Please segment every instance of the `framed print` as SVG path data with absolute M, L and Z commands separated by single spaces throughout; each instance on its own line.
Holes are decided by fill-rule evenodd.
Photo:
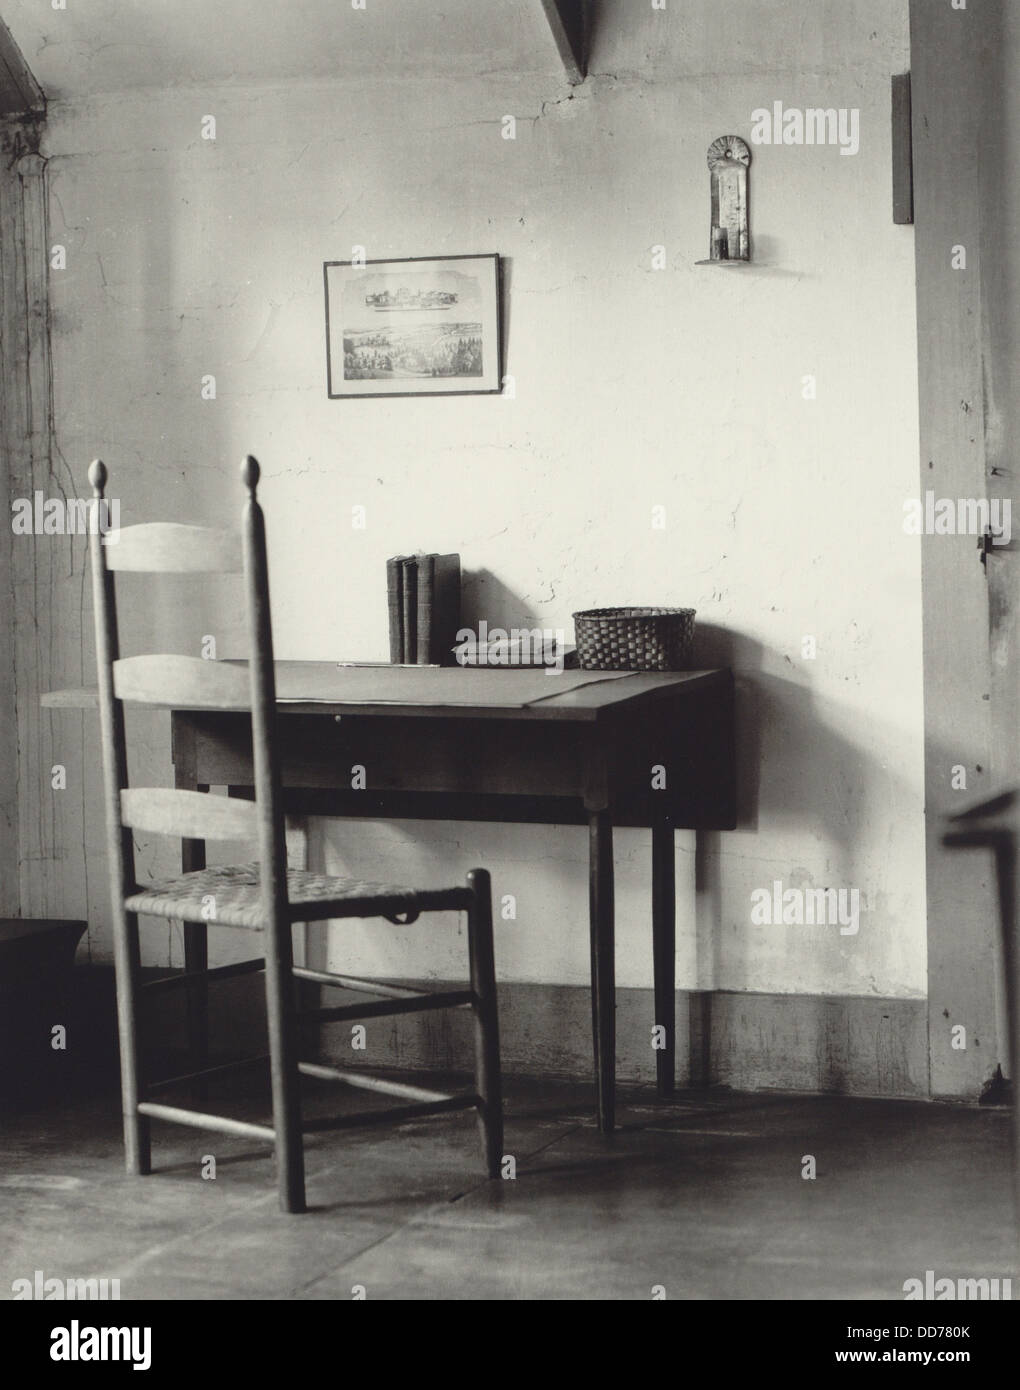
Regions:
M 329 398 L 482 393 L 495 393 L 501 390 L 501 347 L 498 254 L 352 262 L 328 262 L 324 264 L 328 390 Z

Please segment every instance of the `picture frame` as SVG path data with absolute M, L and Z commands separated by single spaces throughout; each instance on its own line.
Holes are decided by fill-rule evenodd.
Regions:
M 438 395 L 497 394 L 503 389 L 500 259 L 498 253 L 358 261 L 329 261 L 324 263 L 328 395 L 330 399 Z

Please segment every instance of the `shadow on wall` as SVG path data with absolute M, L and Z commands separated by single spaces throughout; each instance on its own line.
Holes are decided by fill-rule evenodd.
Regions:
M 746 874 L 729 891 L 724 910 L 722 856 L 726 852 L 730 865 L 742 856 L 740 845 L 716 832 L 703 832 L 696 840 L 697 944 L 697 989 L 687 997 L 687 1058 L 679 1063 L 693 1085 L 722 1084 L 741 1088 L 776 1087 L 889 1095 L 927 1095 L 927 1030 L 923 1000 L 803 996 L 792 971 L 787 994 L 714 993 L 727 978 L 749 978 L 752 936 L 748 913 L 738 923 Z M 733 669 L 736 689 L 738 816 L 737 834 L 757 831 L 760 824 L 805 845 L 805 857 L 816 863 L 823 852 L 830 881 L 815 883 L 803 866 L 759 863 L 756 886 L 767 887 L 775 877 L 794 887 L 860 886 L 862 911 L 871 910 L 887 929 L 892 927 L 874 848 L 868 860 L 864 836 L 874 845 L 877 825 L 910 799 L 906 781 L 882 765 L 871 752 L 826 721 L 814 691 L 805 681 L 774 673 L 790 659 L 739 632 L 698 622 L 693 665 Z M 869 730 L 881 721 L 869 717 Z
M 815 692 L 804 681 L 773 674 L 788 658 L 737 631 L 699 622 L 696 628 L 694 662 L 697 667 L 726 667 L 734 670 L 736 689 L 738 808 L 737 832 L 757 832 L 760 823 L 777 833 L 790 832 L 806 844 L 805 858 L 817 862 L 821 851 L 828 869 L 827 881 L 816 882 L 802 865 L 760 864 L 761 888 L 780 878 L 788 886 L 804 888 L 859 886 L 862 910 L 881 911 L 882 888 L 865 891 L 875 880 L 876 863 L 868 862 L 862 836 L 865 830 L 874 843 L 876 819 L 907 799 L 907 785 L 862 745 L 828 723 L 819 709 Z M 721 859 L 724 851 L 732 862 L 741 850 L 717 831 L 698 834 L 696 850 L 696 888 L 698 896 L 698 978 L 701 988 L 718 987 L 723 960 L 722 944 L 727 925 L 723 912 Z M 747 968 L 751 937 L 729 930 L 725 963 L 728 976 Z M 731 892 L 727 916 L 732 920 L 735 906 Z M 869 721 L 869 729 L 881 722 L 877 715 Z
M 758 641 L 733 630 L 697 622 L 693 665 L 697 668 L 726 667 L 734 671 L 736 688 L 738 791 L 738 830 L 756 831 L 762 818 L 772 827 L 789 821 L 809 830 L 816 839 L 828 842 L 845 867 L 850 868 L 857 853 L 857 828 L 866 822 L 867 803 L 873 788 L 896 777 L 862 746 L 826 722 L 819 710 L 815 693 L 806 682 L 765 671 L 767 649 Z M 775 652 L 768 663 L 775 667 L 790 659 Z M 869 727 L 881 722 L 876 716 Z
M 489 628 L 535 628 L 543 625 L 531 606 L 521 599 L 488 569 L 483 568 L 476 570 L 465 570 L 462 575 L 461 600 L 461 626 L 477 631 L 483 618 Z
M 788 656 L 735 629 L 699 621 L 695 629 L 693 668 L 727 668 L 735 673 L 737 742 L 737 826 L 734 832 L 701 832 L 695 840 L 695 880 L 697 896 L 696 988 L 712 990 L 755 978 L 761 963 L 761 938 L 750 922 L 750 892 L 781 880 L 786 887 L 802 889 L 857 888 L 861 911 L 890 931 L 897 927 L 897 886 L 888 882 L 882 847 L 901 809 L 917 798 L 904 775 L 883 765 L 878 748 L 894 741 L 878 710 L 860 714 L 855 727 L 852 709 L 840 710 L 838 697 L 821 696 Z M 486 568 L 463 574 L 461 625 L 477 629 L 481 618 L 494 627 L 540 627 L 543 621 L 531 605 Z M 792 956 L 775 987 L 803 991 L 818 972 L 802 969 Z M 866 990 L 867 971 L 861 971 L 862 990 Z
M 762 817 L 770 827 L 790 826 L 831 847 L 834 876 L 849 884 L 862 881 L 857 870 L 859 829 L 866 823 L 867 803 L 878 785 L 892 776 L 870 753 L 825 722 L 818 709 L 815 693 L 804 680 L 785 678 L 765 670 L 789 660 L 774 652 L 770 658 L 763 644 L 735 630 L 697 621 L 691 668 L 729 668 L 735 673 L 736 690 L 738 831 L 755 833 Z M 539 627 L 543 623 L 532 608 L 488 569 L 465 571 L 462 583 L 462 626 L 476 629 L 483 617 L 490 627 Z M 703 871 L 709 859 L 718 859 L 718 835 L 704 835 L 698 863 Z M 699 889 L 710 886 L 699 878 Z

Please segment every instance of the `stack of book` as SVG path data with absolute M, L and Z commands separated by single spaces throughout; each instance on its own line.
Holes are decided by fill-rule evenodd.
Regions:
M 390 661 L 397 664 L 448 665 L 455 664 L 453 650 L 460 625 L 460 596 L 461 576 L 460 555 L 425 554 L 393 557 L 387 561 L 387 579 Z

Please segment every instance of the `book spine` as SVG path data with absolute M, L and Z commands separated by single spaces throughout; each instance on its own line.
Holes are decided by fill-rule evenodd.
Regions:
M 460 556 L 455 553 L 436 559 L 436 569 L 434 611 L 434 628 L 435 632 L 433 661 L 445 665 L 457 664 L 452 651 L 460 628 L 461 608 L 461 569 Z
M 418 558 L 416 620 L 417 627 L 416 638 L 416 660 L 418 664 L 430 664 L 438 659 L 432 654 L 436 644 L 435 615 L 435 557 L 431 555 L 424 555 Z
M 387 587 L 387 604 L 389 631 L 389 658 L 392 663 L 400 663 L 403 658 L 403 611 L 402 588 L 402 568 L 401 557 L 393 557 L 386 561 Z
M 413 664 L 417 662 L 417 557 L 408 557 L 402 561 L 403 579 L 402 601 L 403 615 L 403 632 L 402 663 Z

